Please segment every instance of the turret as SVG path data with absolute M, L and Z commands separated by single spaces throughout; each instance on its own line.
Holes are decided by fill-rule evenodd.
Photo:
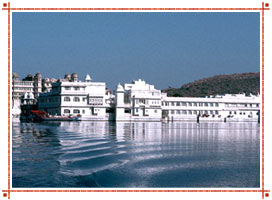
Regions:
M 76 73 L 72 73 L 71 78 L 72 83 L 73 82 L 77 82 L 78 80 L 78 75 Z
M 65 74 L 64 79 L 68 81 L 71 81 L 71 75 L 69 74 Z
M 85 82 L 91 82 L 92 79 L 91 78 L 89 74 L 86 74 L 85 78 Z
M 115 97 L 116 113 L 115 111 L 116 115 L 116 117 L 115 115 L 116 120 L 122 120 L 124 117 L 124 113 L 125 115 L 124 110 L 125 110 L 124 107 L 124 91 L 125 93 L 123 86 L 119 83 L 116 89 L 115 96 Z
M 18 80 L 19 76 L 17 73 L 13 73 L 12 76 L 12 80 Z
M 123 86 L 119 83 L 116 90 L 116 106 L 123 106 L 124 102 L 124 90 Z

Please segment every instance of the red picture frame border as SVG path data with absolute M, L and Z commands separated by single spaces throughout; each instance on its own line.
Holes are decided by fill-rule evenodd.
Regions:
M 8 189 L 2 190 L 3 194 L 3 197 L 8 197 L 10 200 L 10 193 L 13 192 L 257 192 L 262 193 L 262 200 L 265 197 L 269 197 L 270 190 L 266 190 L 264 187 L 264 179 L 265 181 L 264 172 L 264 10 L 270 10 L 269 3 L 262 2 L 262 8 L 13 8 L 10 6 L 10 2 L 7 3 L 3 3 L 3 7 L 2 10 L 8 11 Z M 11 38 L 10 31 L 11 24 L 10 23 L 10 15 L 12 11 L 58 11 L 116 11 L 204 11 L 202 10 L 209 11 L 261 11 L 261 22 L 262 32 L 261 43 L 262 61 L 261 68 L 262 78 L 261 82 L 262 92 L 262 128 L 262 137 L 261 135 L 262 141 L 261 160 L 262 170 L 261 189 L 251 190 L 234 190 L 236 189 L 228 190 L 192 190 L 159 190 L 153 189 L 149 190 L 133 189 L 123 190 L 125 189 L 96 190 L 98 189 L 90 190 L 77 190 L 79 189 L 71 190 L 45 190 L 41 189 L 35 190 L 17 190 L 11 189 L 11 184 L 10 175 L 11 171 L 10 166 L 10 152 L 11 146 L 10 139 L 11 135 L 10 128 L 11 123 L 10 122 L 11 119 L 10 114 L 10 89 L 11 85 L 10 74 L 10 52 L 11 48 L 10 43 Z

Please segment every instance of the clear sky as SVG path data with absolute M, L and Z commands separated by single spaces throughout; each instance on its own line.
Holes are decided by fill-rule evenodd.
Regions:
M 36 13 L 32 12 L 28 13 L 12 12 L 12 62 L 13 72 L 17 72 L 21 79 L 30 73 L 34 74 L 40 72 L 43 78 L 48 77 L 63 78 L 64 74 L 76 72 L 82 81 L 87 72 L 93 80 L 106 82 L 109 88 L 114 89 L 118 83 L 126 83 L 140 78 L 154 85 L 158 89 L 163 89 L 169 86 L 178 87 L 189 82 L 214 75 L 260 71 L 260 18 L 259 13 L 219 12 L 204 13 L 196 12 L 185 12 L 173 13 L 169 12 L 147 13 L 140 12 L 134 13 L 116 13 L 102 12 L 98 13 L 86 12 Z

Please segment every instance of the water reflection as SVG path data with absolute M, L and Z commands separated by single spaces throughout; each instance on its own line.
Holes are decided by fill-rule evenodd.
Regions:
M 179 122 L 171 123 L 149 122 L 138 122 L 132 123 L 122 122 L 118 123 L 106 122 L 62 122 L 58 123 L 43 123 L 39 124 L 25 123 L 13 123 L 13 187 L 259 187 L 260 171 L 259 158 L 259 125 L 254 123 L 201 123 Z

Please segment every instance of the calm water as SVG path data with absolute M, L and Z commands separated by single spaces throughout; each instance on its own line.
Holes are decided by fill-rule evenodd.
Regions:
M 12 181 L 13 187 L 259 187 L 260 183 L 260 126 L 256 123 L 183 123 L 154 123 L 148 122 L 126 123 L 92 122 L 67 122 L 45 123 L 14 123 L 12 128 L 13 132 L 12 151 Z

